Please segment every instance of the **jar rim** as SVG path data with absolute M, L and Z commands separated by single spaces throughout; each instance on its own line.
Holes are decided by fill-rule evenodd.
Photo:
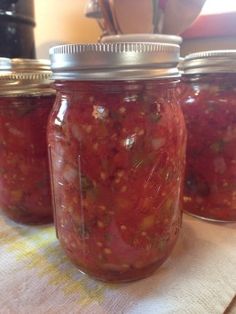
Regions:
M 152 79 L 162 77 L 179 77 L 179 72 L 177 66 L 179 59 L 180 48 L 179 45 L 162 43 L 146 42 L 120 42 L 118 43 L 106 43 L 84 44 L 71 44 L 58 46 L 51 48 L 49 52 L 50 56 L 53 79 L 58 80 L 125 80 Z
M 14 78 L 14 79 L 19 76 L 19 79 L 32 79 L 36 79 L 40 78 L 41 74 L 43 79 L 47 73 L 48 76 L 52 75 L 51 74 L 50 61 L 46 59 L 30 59 L 12 58 L 14 59 L 0 57 L 0 76 L 1 80 L 5 79 L 5 80 Z
M 6 58 L 0 58 L 0 95 L 4 95 L 12 93 L 23 94 L 30 90 L 38 90 L 39 93 L 42 88 L 49 86 L 52 81 L 52 74 L 50 66 L 50 61 L 45 59 L 28 59 L 12 58 L 14 59 Z
M 190 54 L 186 56 L 181 64 L 181 68 L 185 75 L 197 74 L 218 73 L 236 73 L 236 50 L 221 50 L 203 51 L 195 53 Z

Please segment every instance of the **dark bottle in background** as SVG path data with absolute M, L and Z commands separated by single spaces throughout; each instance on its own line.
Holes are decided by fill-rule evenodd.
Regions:
M 0 57 L 17 58 L 35 58 L 34 28 L 35 27 L 34 14 L 34 0 L 0 0 Z

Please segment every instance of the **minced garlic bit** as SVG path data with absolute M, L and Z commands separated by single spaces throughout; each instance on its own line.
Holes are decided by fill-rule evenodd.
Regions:
M 111 249 L 107 248 L 103 248 L 105 249 L 103 250 L 106 255 L 108 255 L 112 254 L 112 253 Z
M 127 190 L 127 186 L 122 186 L 121 191 L 122 192 L 126 192 Z
M 153 138 L 151 142 L 152 142 L 152 147 L 156 150 L 158 150 L 165 145 L 166 141 L 166 139 L 164 138 Z
M 89 133 L 91 132 L 92 128 L 92 126 L 91 125 L 88 125 L 84 126 L 86 132 Z
M 98 143 L 94 143 L 93 145 L 93 149 L 96 150 L 98 149 Z
M 103 172 L 101 172 L 100 175 L 101 179 L 104 180 L 106 179 L 106 174 Z
M 107 208 L 103 205 L 98 206 L 99 209 L 103 211 L 107 210 L 105 209 Z
M 127 227 L 125 225 L 121 225 L 120 228 L 122 231 L 127 230 Z
M 104 228 L 105 226 L 103 222 L 102 221 L 98 221 L 97 224 L 99 228 Z
M 122 177 L 124 176 L 125 172 L 123 170 L 119 170 L 117 173 L 117 177 L 121 178 Z
M 101 120 L 105 119 L 108 115 L 108 110 L 102 105 L 95 105 L 94 107 L 93 105 L 93 110 L 92 115 L 95 119 L 99 119 Z
M 126 108 L 124 107 L 120 107 L 119 110 L 119 112 L 123 114 L 124 113 L 126 112 Z
M 229 200 L 225 199 L 223 201 L 224 204 L 230 206 L 231 204 L 231 202 Z
M 68 224 L 68 220 L 65 218 L 61 218 L 60 223 L 61 227 L 63 228 Z
M 184 196 L 183 198 L 184 202 L 191 202 L 192 200 L 192 198 L 187 196 Z
M 75 242 L 72 242 L 71 245 L 72 248 L 76 248 L 77 246 Z
M 145 135 L 143 134 L 145 133 L 143 129 L 140 129 L 137 134 L 141 136 L 141 135 Z

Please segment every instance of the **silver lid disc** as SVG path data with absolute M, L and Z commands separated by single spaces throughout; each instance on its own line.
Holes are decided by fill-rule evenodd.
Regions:
M 131 34 L 111 35 L 102 37 L 101 40 L 102 43 L 106 43 L 125 42 L 146 42 L 165 43 L 180 45 L 183 42 L 181 37 L 176 35 L 156 34 L 148 34 L 142 33 L 144 34 Z
M 212 51 L 205 51 L 194 53 L 187 55 L 181 65 L 185 75 L 197 74 L 212 73 L 236 73 L 236 50 L 216 50 Z
M 53 79 L 58 80 L 126 80 L 153 79 L 161 77 L 175 77 L 179 76 L 177 65 L 179 61 L 179 53 L 180 49 L 178 45 L 170 44 L 165 44 L 145 42 L 135 42 L 127 43 L 109 43 L 87 44 L 73 44 L 54 47 L 50 49 L 51 66 L 53 73 Z

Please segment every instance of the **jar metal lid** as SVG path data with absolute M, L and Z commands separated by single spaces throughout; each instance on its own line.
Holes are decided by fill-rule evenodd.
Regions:
M 42 59 L 16 59 L 0 58 L 0 95 L 7 95 L 24 94 L 28 92 L 33 93 L 41 93 L 43 89 L 47 88 L 51 89 L 50 85 L 52 81 L 52 74 L 50 66 L 50 61 Z
M 134 42 L 130 43 L 109 43 L 87 44 L 71 44 L 54 47 L 50 49 L 51 66 L 53 73 L 53 79 L 58 80 L 129 80 L 150 79 L 161 78 L 178 77 L 179 73 L 177 66 L 179 59 L 179 53 L 180 49 L 178 45 L 170 44 L 165 44 L 145 42 Z
M 183 42 L 181 37 L 176 35 L 156 34 L 147 34 L 143 33 L 145 34 L 131 34 L 113 35 L 105 36 L 101 38 L 101 42 L 104 43 L 126 42 L 148 42 L 163 43 L 167 43 L 179 45 Z
M 183 70 L 185 75 L 197 74 L 212 73 L 236 73 L 236 50 L 214 50 L 212 51 L 204 51 L 190 54 L 186 56 L 181 66 Z

